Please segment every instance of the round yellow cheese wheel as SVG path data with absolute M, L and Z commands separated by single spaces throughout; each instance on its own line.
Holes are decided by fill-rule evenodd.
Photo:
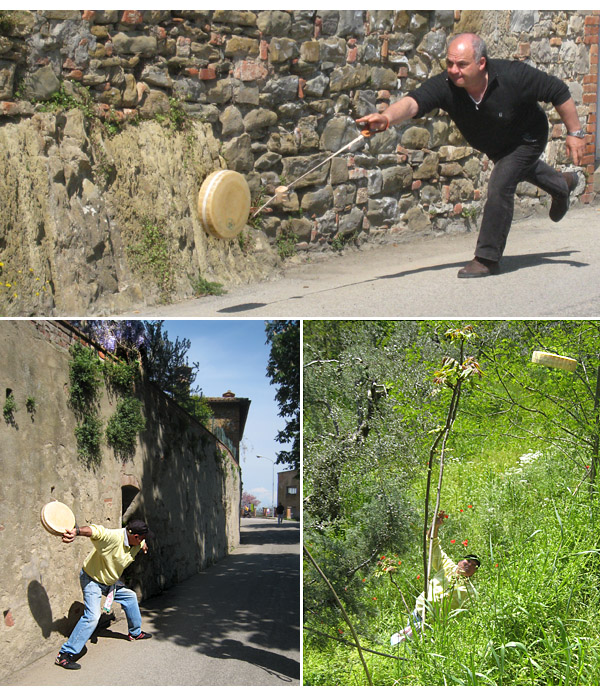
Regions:
M 75 525 L 75 516 L 69 507 L 58 501 L 53 501 L 43 507 L 41 513 L 41 520 L 43 525 L 46 530 L 55 535 L 62 536 L 66 530 L 74 529 Z
M 202 224 L 205 230 L 216 237 L 224 239 L 230 239 L 238 235 L 247 223 L 250 209 L 251 197 L 248 183 L 242 174 L 229 170 L 219 170 L 210 174 L 204 181 L 200 189 L 198 197 L 198 213 Z
M 541 351 L 534 351 L 532 357 L 532 362 L 548 367 L 556 368 L 568 371 L 574 371 L 577 366 L 577 361 L 573 359 Z

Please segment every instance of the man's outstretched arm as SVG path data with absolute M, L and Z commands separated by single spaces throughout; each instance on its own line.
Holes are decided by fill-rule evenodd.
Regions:
M 441 509 L 438 513 L 433 525 L 430 528 L 427 534 L 427 538 L 438 538 L 438 533 L 439 527 L 443 524 L 446 517 L 447 517 L 446 513 Z
M 405 96 L 392 104 L 383 113 L 373 113 L 361 118 L 357 119 L 357 123 L 366 125 L 372 131 L 376 132 L 386 130 L 389 126 L 398 124 L 415 117 L 418 111 L 418 105 L 415 99 L 409 96 Z
M 62 541 L 65 543 L 69 543 L 73 542 L 76 536 L 82 536 L 91 538 L 92 534 L 92 529 L 86 525 L 82 527 L 76 527 L 70 530 L 66 530 L 62 537 Z

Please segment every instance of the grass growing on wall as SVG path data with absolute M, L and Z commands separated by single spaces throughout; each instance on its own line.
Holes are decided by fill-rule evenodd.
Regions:
M 133 268 L 147 277 L 155 283 L 165 301 L 171 296 L 173 289 L 173 272 L 172 261 L 167 238 L 160 224 L 154 222 L 146 217 L 141 223 L 141 228 L 134 240 L 127 248 Z

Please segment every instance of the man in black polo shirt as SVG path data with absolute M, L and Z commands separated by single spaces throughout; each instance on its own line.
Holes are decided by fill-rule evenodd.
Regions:
M 494 163 L 474 259 L 458 272 L 460 278 L 483 277 L 499 272 L 499 262 L 504 250 L 513 217 L 515 191 L 519 182 L 528 181 L 549 193 L 552 198 L 550 218 L 557 223 L 568 210 L 570 194 L 579 182 L 575 172 L 557 172 L 540 159 L 548 140 L 548 120 L 538 102 L 551 102 L 567 128 L 566 149 L 576 167 L 581 163 L 585 147 L 585 135 L 581 127 L 574 102 L 564 82 L 522 62 L 503 60 L 489 60 L 484 41 L 475 34 L 460 34 L 451 40 L 448 46 L 445 71 L 431 78 L 380 113 L 371 114 L 356 121 L 377 132 L 412 118 L 419 118 L 438 107 L 447 112 L 470 145 L 486 154 Z

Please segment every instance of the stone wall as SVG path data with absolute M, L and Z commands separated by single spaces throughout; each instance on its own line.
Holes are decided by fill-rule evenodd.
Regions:
M 467 146 L 443 112 L 404 124 L 372 138 L 354 153 L 341 155 L 297 184 L 288 201 L 265 210 L 235 243 L 208 239 L 198 222 L 193 199 L 205 174 L 221 165 L 240 172 L 248 179 L 255 208 L 272 195 L 276 186 L 291 182 L 359 134 L 353 119 L 388 105 L 427 78 L 443 70 L 447 37 L 460 31 L 477 31 L 488 41 L 491 56 L 524 60 L 567 81 L 589 134 L 595 138 L 599 11 L 458 11 L 326 10 L 72 11 L 6 12 L 0 49 L 0 107 L 7 139 L 30 151 L 29 160 L 16 152 L 0 174 L 1 181 L 17 163 L 22 184 L 11 181 L 0 194 L 3 205 L 19 189 L 12 226 L 27 238 L 26 251 L 18 252 L 16 243 L 0 250 L 43 279 L 28 286 L 26 306 L 41 305 L 46 314 L 79 306 L 97 311 L 157 298 L 156 281 L 141 283 L 132 252 L 146 216 L 168 240 L 173 266 L 165 293 L 171 299 L 193 295 L 190 269 L 227 284 L 243 281 L 275 267 L 277 256 L 267 255 L 265 241 L 282 256 L 303 250 L 341 249 L 345 244 L 403 236 L 465 232 L 475 225 L 485 198 L 490 162 Z M 564 127 L 550 106 L 551 136 L 546 155 L 552 166 L 569 167 L 564 150 Z M 517 215 L 546 210 L 548 197 L 528 184 L 520 186 Z M 72 98 L 89 100 L 84 124 L 70 110 L 65 117 L 38 112 L 47 103 L 72 105 Z M 584 203 L 592 201 L 593 141 L 582 170 L 590 176 L 576 191 Z M 59 290 L 58 270 L 75 283 L 77 292 Z M 59 258 L 64 249 L 74 251 L 79 269 Z M 103 123 L 105 130 L 90 129 L 89 120 Z M 19 298 L 10 298 L 10 309 L 19 307 Z M 22 121 L 32 121 L 33 131 L 27 130 Z M 152 168 L 158 160 L 160 177 Z
M 102 462 L 94 468 L 79 461 L 74 431 L 77 422 L 68 404 L 69 370 L 69 347 L 75 338 L 65 323 L 21 320 L 0 322 L 0 366 L 2 400 L 10 389 L 18 407 L 12 419 L 0 422 L 0 545 L 2 560 L 0 571 L 0 603 L 4 618 L 0 627 L 0 649 L 4 658 L 0 677 L 45 654 L 58 649 L 83 612 L 78 577 L 82 562 L 93 546 L 85 538 L 66 545 L 43 529 L 40 520 L 41 507 L 55 498 L 71 506 L 80 525 L 96 523 L 118 529 L 126 519 L 145 518 L 156 535 L 146 556 L 141 554 L 126 572 L 126 581 L 142 598 L 154 595 L 196 573 L 222 557 L 239 544 L 240 471 L 236 461 L 214 436 L 161 392 L 147 384 L 136 390 L 147 422 L 132 459 L 121 461 L 107 445 L 102 448 Z M 104 390 L 100 406 L 104 422 L 114 410 L 114 397 Z M 34 409 L 25 407 L 28 399 L 35 399 Z

